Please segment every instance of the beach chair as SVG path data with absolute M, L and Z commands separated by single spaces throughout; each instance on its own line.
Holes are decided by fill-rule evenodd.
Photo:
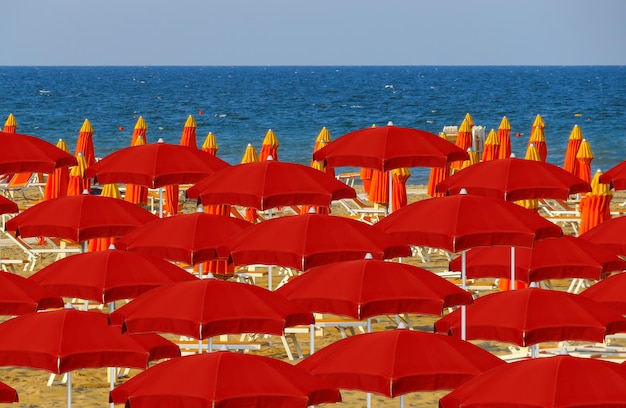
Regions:
M 43 175 L 36 173 L 15 173 L 4 187 L 3 185 L 3 191 L 7 197 L 14 199 L 16 191 L 17 192 L 21 193 L 23 198 L 27 201 L 26 190 L 29 187 L 34 186 L 38 187 L 41 194 L 43 195 L 43 189 L 45 185 L 43 182 Z

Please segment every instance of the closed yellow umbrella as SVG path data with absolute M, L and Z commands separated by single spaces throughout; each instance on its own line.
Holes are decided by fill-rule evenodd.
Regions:
M 17 127 L 17 122 L 13 114 L 11 113 L 10 113 L 7 118 L 5 122 L 3 131 L 7 133 L 16 133 Z
M 116 237 L 107 237 L 105 238 L 100 238 L 92 239 L 88 241 L 88 251 L 91 252 L 99 251 L 108 250 L 111 245 L 116 241 Z M 122 196 L 117 184 L 110 183 L 112 184 L 106 184 L 102 187 L 101 196 L 105 197 L 109 197 L 118 199 L 122 199 Z
M 576 175 L 578 171 L 578 162 L 576 156 L 582 142 L 583 136 L 582 131 L 578 125 L 574 125 L 569 137 L 565 155 L 563 168 L 569 172 Z
M 209 132 L 206 137 L 204 141 L 201 149 L 204 151 L 216 156 L 219 149 L 215 136 L 212 132 Z
M 611 218 L 610 209 L 610 203 L 612 199 L 611 184 L 605 184 L 600 182 L 600 177 L 603 173 L 599 170 L 595 173 L 591 183 L 592 191 L 581 198 L 580 204 L 581 220 L 578 234 L 580 235 Z
M 529 147 L 532 143 L 537 150 L 540 160 L 541 161 L 545 162 L 548 154 L 546 140 L 543 128 L 540 126 L 534 126 L 529 143 Z
M 468 157 L 468 159 L 462 162 L 461 163 L 461 169 L 464 169 L 470 166 L 479 162 L 478 153 L 471 147 L 467 149 Z
M 140 116 L 137 121 L 135 125 L 130 144 L 131 146 L 135 146 L 136 144 L 137 139 L 140 135 L 144 140 L 144 144 L 147 143 L 147 133 L 148 127 L 146 123 L 144 117 Z
M 468 111 L 465 116 L 464 118 L 467 123 L 470 127 L 470 129 L 474 127 L 475 124 L 473 119 L 470 113 Z
M 445 192 L 436 192 L 436 186 L 447 178 L 450 174 L 450 165 L 448 162 L 445 167 L 435 167 L 431 168 L 429 175 L 429 179 L 427 187 L 427 192 L 428 196 L 433 197 L 441 197 L 445 195 Z M 439 136 L 447 140 L 445 133 L 440 133 Z
M 67 189 L 67 196 L 73 196 L 82 194 L 85 190 L 89 191 L 89 180 L 85 178 L 85 171 L 88 166 L 84 154 L 80 153 L 76 156 L 77 164 L 78 165 L 71 167 L 69 175 L 69 181 Z
M 148 191 L 147 187 L 138 185 L 130 184 L 126 184 L 126 191 L 124 196 L 124 200 L 128 202 L 134 203 L 140 205 L 146 205 L 148 200 Z M 138 146 L 145 145 L 146 142 L 143 136 L 139 135 L 134 141 L 133 146 Z
M 66 196 L 69 182 L 69 175 L 70 171 L 68 167 L 61 167 L 55 169 L 48 177 L 44 190 L 44 194 L 43 199 L 46 200 Z M 63 139 L 59 139 L 56 145 L 56 147 L 68 153 L 69 151 L 67 144 Z
M 495 129 L 491 129 L 485 142 L 483 153 L 481 161 L 488 161 L 498 159 L 499 156 L 500 142 Z
M 594 156 L 589 143 L 586 139 L 583 139 L 576 155 L 578 166 L 576 175 L 585 181 L 589 183 L 591 182 L 591 161 L 593 160 Z
M 275 132 L 270 128 L 266 133 L 265 137 L 262 143 L 261 151 L 259 157 L 260 160 L 263 161 L 267 160 L 271 156 L 274 160 L 278 160 L 278 151 L 279 143 L 276 137 Z
M 505 115 L 502 119 L 498 128 L 498 137 L 500 146 L 499 150 L 498 159 L 510 158 L 512 152 L 510 136 L 511 128 L 510 122 Z

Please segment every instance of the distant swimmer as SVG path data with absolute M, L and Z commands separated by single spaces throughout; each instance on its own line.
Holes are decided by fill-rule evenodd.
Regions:
M 516 132 L 515 135 L 517 137 L 521 137 L 522 135 L 522 133 L 520 132 Z
M 124 131 L 124 127 L 123 126 L 119 126 L 118 129 L 120 131 Z

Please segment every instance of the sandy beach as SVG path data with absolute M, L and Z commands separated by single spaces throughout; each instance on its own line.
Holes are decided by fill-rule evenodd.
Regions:
M 42 370 L 8 367 L 0 367 L 0 380 L 14 388 L 18 391 L 20 402 L 11 406 L 27 407 L 31 408 L 64 406 L 66 402 L 66 387 L 61 385 L 46 386 L 50 374 Z M 107 406 L 109 387 L 106 368 L 80 370 L 72 373 L 72 402 L 74 406 L 91 408 Z M 435 392 L 422 392 L 410 394 L 405 397 L 405 406 L 437 407 L 438 399 L 450 391 L 439 391 Z M 414 264 L 430 270 L 439 272 L 447 270 L 448 261 L 442 252 L 430 253 L 431 262 L 423 263 L 417 258 L 403 259 L 403 262 Z M 340 406 L 353 407 L 365 407 L 366 393 L 354 391 L 342 391 L 343 402 Z M 264 347 L 258 354 L 289 361 L 279 338 L 269 338 L 273 345 Z M 440 316 L 410 315 L 415 330 L 432 331 L 433 324 Z M 341 338 L 340 334 L 336 329 L 324 330 L 324 335 L 316 337 L 316 350 Z M 494 342 L 474 342 L 496 354 L 509 353 L 508 345 Z M 409 202 L 426 198 L 425 186 L 407 186 Z M 393 329 L 397 323 L 391 317 L 383 316 L 374 321 L 374 330 Z M 373 395 L 373 407 L 388 406 L 398 406 L 399 400 Z M 23 255 L 18 248 L 9 246 L 4 240 L 2 248 L 2 256 L 6 258 L 14 257 L 18 258 Z M 309 351 L 308 334 L 298 334 L 297 336 L 305 354 Z M 611 204 L 616 209 L 626 198 L 623 194 L 615 194 Z M 53 255 L 49 255 L 36 265 L 35 272 L 53 260 Z M 570 282 L 553 282 L 555 288 L 564 290 Z M 195 211 L 193 203 L 187 202 L 183 208 L 184 212 Z M 14 198 L 21 206 L 28 203 L 17 193 Z M 340 215 L 342 211 L 341 207 L 335 203 L 332 210 L 333 214 Z M 37 197 L 37 191 L 26 191 L 29 200 Z M 261 279 L 256 283 L 261 286 L 266 286 L 266 279 Z M 17 271 L 22 276 L 30 276 L 31 272 Z M 139 371 L 131 369 L 130 376 L 134 375 Z M 485 284 L 492 284 L 493 280 L 485 280 Z M 33 335 L 42 335 L 42 333 L 33 333 Z

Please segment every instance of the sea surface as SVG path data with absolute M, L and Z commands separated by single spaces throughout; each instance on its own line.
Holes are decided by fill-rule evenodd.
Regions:
M 544 120 L 549 162 L 562 166 L 568 137 L 577 123 L 593 149 L 592 170 L 606 170 L 626 159 L 626 67 L 620 66 L 457 66 L 334 66 L 222 67 L 144 66 L 122 67 L 102 66 L 98 67 L 0 67 L 0 117 L 3 122 L 11 112 L 16 116 L 19 133 L 34 135 L 55 143 L 60 138 L 64 139 L 73 153 L 80 128 L 85 118 L 93 124 L 96 155 L 102 157 L 120 148 L 129 146 L 132 132 L 138 117 L 142 115 L 148 126 L 147 139 L 150 144 L 160 138 L 169 143 L 178 143 L 187 117 L 192 114 L 197 124 L 197 137 L 199 147 L 209 132 L 215 133 L 219 147 L 218 156 L 232 164 L 239 163 L 248 143 L 259 150 L 267 129 L 273 129 L 279 141 L 278 160 L 309 164 L 315 139 L 322 128 L 327 126 L 333 139 L 351 131 L 376 125 L 381 126 L 391 121 L 398 126 L 418 128 L 437 134 L 446 126 L 458 126 L 469 112 L 477 125 L 496 130 L 504 115 L 510 120 L 513 152 L 519 157 L 524 157 L 534 119 L 539 114 Z M 413 168 L 409 184 L 426 184 L 429 169 Z

